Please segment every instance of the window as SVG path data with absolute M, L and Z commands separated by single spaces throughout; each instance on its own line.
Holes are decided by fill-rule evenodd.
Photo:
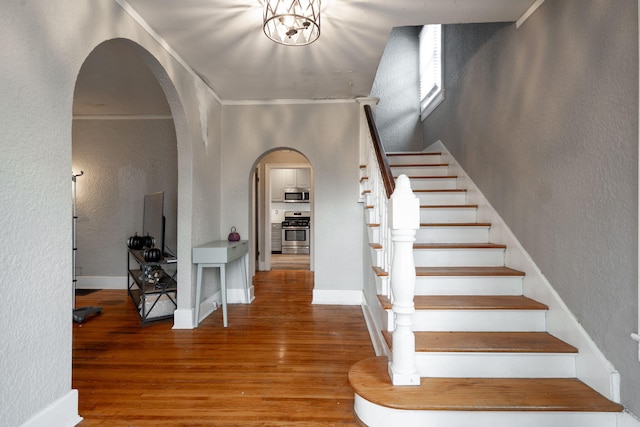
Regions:
M 442 39 L 441 35 L 442 29 L 442 25 L 425 25 L 420 32 L 419 37 L 419 48 L 420 100 L 421 119 L 424 120 L 444 99 L 444 90 L 442 80 Z

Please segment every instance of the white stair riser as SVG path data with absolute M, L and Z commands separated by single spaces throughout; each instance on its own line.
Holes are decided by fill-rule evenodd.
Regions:
M 450 331 L 461 332 L 544 332 L 546 328 L 545 316 L 547 312 L 543 310 L 416 310 L 413 317 L 413 331 L 446 332 Z M 393 312 L 387 309 L 387 331 L 395 330 Z
M 378 249 L 370 247 L 370 252 L 373 266 L 383 268 L 384 266 L 384 257 L 382 249 Z
M 416 266 L 427 267 L 450 267 L 473 266 L 504 266 L 504 249 L 487 249 L 463 248 L 461 249 L 414 249 L 414 261 Z
M 523 291 L 523 282 L 522 277 L 514 276 L 502 276 L 496 277 L 474 276 L 467 277 L 449 276 L 416 276 L 416 295 L 522 295 Z
M 359 419 L 366 425 L 370 427 L 386 427 L 391 426 L 414 427 L 472 427 L 566 427 L 617 427 L 617 415 L 613 413 L 585 413 L 573 412 L 569 413 L 547 412 L 519 412 L 507 411 L 493 412 L 471 411 L 405 411 L 377 405 L 355 394 L 354 410 Z
M 402 174 L 409 176 L 407 177 L 416 176 L 449 176 L 449 166 L 391 166 L 392 174 L 397 177 Z
M 489 243 L 489 227 L 483 226 L 468 226 L 458 227 L 452 226 L 450 227 L 421 227 L 416 233 L 416 242 L 421 243 Z
M 469 223 L 476 222 L 476 217 L 477 209 L 473 208 L 462 207 L 460 208 L 420 208 L 420 223 Z
M 466 200 L 466 192 L 427 192 L 429 193 L 414 192 L 415 196 L 420 200 L 420 205 L 461 205 L 465 204 Z
M 380 227 L 378 226 L 367 226 L 368 234 L 369 243 L 379 243 L 380 241 Z
M 364 210 L 365 219 L 365 223 L 368 224 L 377 224 L 381 221 L 380 220 L 377 210 L 374 208 L 368 208 Z
M 373 275 L 375 276 L 375 280 L 377 292 L 378 295 L 389 295 L 389 276 L 383 276 Z
M 464 353 L 417 352 L 416 356 L 417 366 L 421 377 L 443 377 L 466 378 L 470 377 L 493 378 L 571 378 L 576 376 L 575 363 L 575 354 L 551 353 Z
M 457 189 L 457 182 L 456 178 L 427 178 L 419 179 L 415 178 L 410 180 L 412 190 L 428 190 L 451 189 Z
M 395 156 L 391 155 L 388 158 L 389 163 L 395 165 L 404 164 L 402 165 L 411 164 L 441 164 L 443 163 L 441 155 L 409 155 Z

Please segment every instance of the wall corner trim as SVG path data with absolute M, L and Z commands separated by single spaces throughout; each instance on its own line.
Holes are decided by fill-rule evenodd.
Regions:
M 527 10 L 516 22 L 516 28 L 519 28 L 544 2 L 546 0 L 536 0 Z

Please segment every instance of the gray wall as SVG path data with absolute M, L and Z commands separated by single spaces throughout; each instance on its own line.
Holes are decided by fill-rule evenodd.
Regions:
M 376 108 L 376 125 L 384 147 L 386 151 L 405 151 L 420 150 L 422 146 L 422 133 L 420 123 L 420 97 L 415 87 L 419 87 L 418 37 L 421 27 L 399 27 L 393 29 L 387 43 L 377 71 L 371 91 L 371 96 L 379 98 L 379 102 Z
M 640 414 L 640 367 L 637 344 L 628 336 L 637 329 L 638 315 L 637 275 L 638 43 L 638 13 L 636 0 L 605 1 L 549 0 L 518 30 L 514 25 L 452 25 L 445 28 L 445 67 L 447 99 L 424 123 L 425 146 L 440 139 L 467 171 L 507 223 L 562 298 L 621 375 L 622 402 L 635 414 Z
M 77 267 L 79 276 L 127 276 L 126 239 L 136 232 L 141 236 L 143 229 L 143 208 L 144 194 L 165 191 L 164 210 L 166 221 L 166 247 L 175 253 L 176 249 L 177 203 L 177 154 L 175 129 L 172 119 L 147 120 L 73 120 L 73 139 L 72 162 L 76 173 L 82 170 L 86 173 L 77 179 Z

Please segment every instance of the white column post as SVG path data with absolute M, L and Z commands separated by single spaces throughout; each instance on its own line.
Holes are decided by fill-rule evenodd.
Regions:
M 409 180 L 406 175 L 400 175 L 396 181 L 396 188 L 389 202 L 389 224 L 391 231 L 391 240 L 393 244 L 393 253 L 391 273 L 391 286 L 393 297 L 393 309 L 395 321 L 395 328 L 393 335 L 392 355 L 389 364 L 389 373 L 393 385 L 420 385 L 420 377 L 417 367 L 415 351 L 415 337 L 412 330 L 413 316 L 415 311 L 414 300 L 416 276 L 413 249 L 416 231 L 420 225 L 419 201 L 415 196 L 411 188 Z

